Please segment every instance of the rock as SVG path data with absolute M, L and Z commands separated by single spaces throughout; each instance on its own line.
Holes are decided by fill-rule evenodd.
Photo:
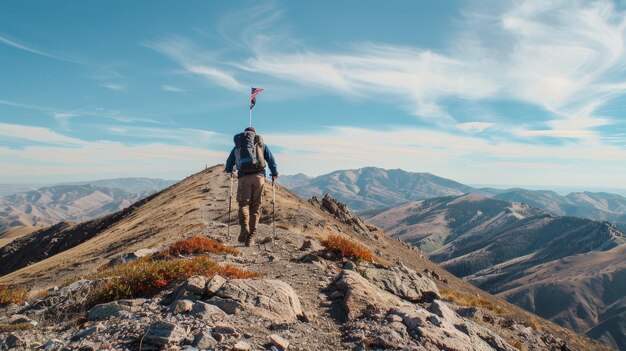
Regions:
M 272 344 L 280 350 L 287 350 L 289 346 L 289 341 L 276 334 L 272 334 L 268 336 L 268 338 Z
M 91 335 L 96 333 L 99 329 L 95 326 L 87 329 L 82 329 L 72 336 L 70 340 L 73 341 L 79 341 L 84 338 Z
M 323 259 L 317 255 L 311 253 L 303 255 L 301 258 L 298 259 L 299 262 L 304 263 L 321 263 Z
M 355 320 L 363 317 L 368 318 L 379 319 L 384 318 L 392 307 L 405 306 L 408 304 L 399 298 L 380 289 L 368 281 L 355 271 L 344 270 L 340 274 L 338 278 L 333 285 L 334 288 L 344 294 L 342 304 L 346 312 L 346 316 L 348 320 Z
M 260 279 L 234 279 L 226 282 L 215 295 L 223 299 L 235 301 L 240 304 L 240 308 L 258 316 L 273 322 L 295 322 L 303 313 L 299 298 L 293 289 L 286 283 L 280 280 Z
M 242 308 L 241 304 L 238 302 L 233 300 L 225 299 L 215 296 L 206 301 L 208 302 L 208 303 L 216 306 L 228 314 L 235 314 L 238 310 Z
M 208 296 L 212 296 L 226 283 L 226 279 L 222 277 L 219 275 L 214 275 L 208 283 L 207 282 L 206 292 Z
M 352 261 L 348 261 L 343 265 L 343 269 L 346 270 L 354 270 L 356 269 L 356 265 Z
M 464 320 L 460 317 L 453 311 L 443 302 L 439 300 L 434 300 L 430 307 L 428 309 L 429 311 L 446 320 L 456 326 L 464 324 Z
M 483 320 L 483 316 L 485 315 L 483 310 L 477 307 L 466 307 L 468 308 L 463 308 L 458 310 L 457 313 L 461 316 L 467 318 L 473 318 L 479 320 Z
M 175 302 L 170 306 L 170 310 L 173 314 L 177 314 L 191 311 L 194 304 L 192 301 L 188 300 L 179 300 Z
M 200 349 L 207 349 L 212 348 L 218 344 L 217 340 L 215 340 L 212 336 L 207 333 L 203 332 L 200 332 L 200 333 L 196 335 L 193 341 L 192 346 L 197 348 Z
M 142 342 L 164 348 L 180 343 L 181 340 L 186 337 L 186 332 L 179 326 L 170 322 L 160 321 L 151 324 L 148 329 Z
M 382 289 L 387 291 L 405 300 L 413 302 L 417 302 L 439 298 L 440 294 L 434 282 L 423 275 L 404 266 L 398 267 L 386 267 L 382 266 L 379 268 L 367 268 L 363 270 L 363 276 L 375 285 Z
M 196 275 L 189 278 L 188 278 L 185 284 L 185 290 L 186 290 L 193 294 L 201 296 L 204 296 L 206 292 L 206 288 L 207 282 L 205 277 L 203 276 Z
M 96 305 L 88 312 L 88 320 L 91 321 L 104 320 L 109 318 L 113 316 L 118 316 L 121 311 L 126 311 L 130 312 L 130 307 L 126 305 L 117 302 L 117 301 L 108 303 Z
M 63 342 L 61 340 L 55 339 L 54 339 L 47 341 L 41 348 L 44 350 L 56 350 L 61 348 L 65 346 Z
M 361 218 L 352 214 L 346 205 L 334 199 L 328 194 L 326 194 L 320 204 L 318 199 L 315 197 L 308 201 L 313 204 L 319 204 L 321 209 L 333 215 L 335 218 L 351 227 L 358 232 L 372 237 L 373 235 Z
M 248 343 L 243 341 L 239 341 L 233 346 L 232 350 L 237 351 L 250 351 L 252 350 L 252 346 Z
M 80 280 L 55 291 L 51 290 L 48 296 L 30 305 L 22 307 L 19 313 L 34 312 L 44 317 L 50 317 L 59 322 L 75 318 L 75 314 L 83 313 L 88 296 L 93 290 L 110 281 L 110 278 L 89 281 L 91 280 Z
M 124 263 L 130 262 L 142 257 L 148 256 L 156 253 L 159 251 L 156 249 L 149 249 L 141 249 L 134 252 L 121 254 L 119 257 L 116 257 L 109 261 L 108 266 L 111 267 Z
M 482 344 L 487 347 L 482 347 L 487 350 L 492 348 L 498 351 L 517 351 L 518 349 L 512 346 L 505 341 L 499 336 L 490 330 L 483 327 L 475 323 L 468 322 L 458 326 L 459 330 L 463 331 L 465 334 L 469 335 L 472 340 L 472 343 L 477 346 Z
M 235 328 L 233 326 L 225 324 L 219 324 L 213 327 L 213 331 L 214 333 L 223 334 L 235 334 L 236 332 Z
M 200 301 L 198 301 L 193 304 L 190 314 L 193 317 L 205 320 L 221 320 L 227 317 L 226 313 L 221 309 L 217 306 Z
M 374 346 L 385 349 L 404 349 L 407 342 L 407 337 L 403 336 L 396 331 L 391 328 L 387 326 L 383 326 L 377 329 L 375 334 L 370 336 L 370 339 L 368 343 L 370 346 Z
M 20 347 L 25 347 L 26 343 L 23 339 L 16 335 L 12 333 L 5 338 L 5 344 L 8 349 Z

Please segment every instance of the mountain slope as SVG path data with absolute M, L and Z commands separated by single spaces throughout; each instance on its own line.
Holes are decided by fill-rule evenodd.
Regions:
M 585 332 L 590 336 L 603 341 L 620 350 L 626 349 L 626 340 L 624 332 L 626 326 L 626 245 L 621 245 L 608 251 L 576 255 L 529 268 L 520 273 L 518 277 L 496 287 L 503 297 L 512 302 L 544 317 L 576 331 Z M 482 274 L 488 278 L 493 272 L 485 272 Z
M 64 221 L 81 221 L 93 218 L 119 210 L 126 207 L 140 199 L 171 184 L 172 181 L 144 178 L 123 178 L 97 181 L 86 183 L 57 185 L 15 194 L 0 198 L 0 230 L 18 226 L 48 226 Z
M 295 193 L 304 198 L 308 198 L 312 196 L 321 196 L 328 193 L 346 204 L 356 212 L 389 207 L 395 205 L 427 198 L 450 195 L 457 195 L 469 192 L 474 189 L 456 182 L 427 173 L 411 173 L 399 169 L 389 170 L 371 167 L 352 170 L 338 171 L 325 175 L 309 178 L 303 175 L 291 176 L 285 176 L 281 181 Z
M 607 223 L 572 217 L 558 217 L 526 205 L 471 195 L 431 199 L 405 205 L 385 211 L 368 219 L 369 222 L 379 226 L 393 236 L 414 244 L 427 252 L 429 257 L 459 277 L 464 277 L 477 286 L 493 293 L 498 293 L 509 301 L 574 330 L 584 332 L 602 322 L 598 317 L 604 308 L 626 293 L 621 285 L 622 278 L 621 273 L 626 262 L 624 257 L 626 237 L 615 227 Z
M 105 335 L 97 333 L 87 337 L 117 343 L 130 342 L 136 349 L 149 340 L 151 324 L 156 318 L 167 319 L 199 334 L 207 324 L 213 330 L 235 330 L 222 337 L 219 349 L 232 349 L 238 341 L 253 343 L 258 348 L 267 348 L 267 334 L 276 333 L 293 340 L 294 348 L 309 350 L 330 348 L 340 350 L 381 346 L 385 348 L 403 348 L 395 345 L 424 345 L 472 350 L 514 350 L 508 341 L 534 350 L 566 346 L 573 350 L 601 350 L 605 348 L 549 322 L 541 320 L 454 277 L 422 256 L 408 245 L 388 237 L 378 230 L 364 226 L 333 200 L 303 201 L 281 187 L 276 188 L 277 214 L 276 236 L 272 234 L 269 198 L 272 189 L 267 187 L 259 238 L 262 243 L 250 248 L 237 246 L 241 256 L 210 256 L 220 262 L 264 273 L 258 280 L 229 280 L 231 289 L 199 306 L 238 299 L 237 312 L 221 317 L 219 326 L 209 319 L 198 322 L 191 314 L 174 312 L 158 302 L 166 299 L 167 294 L 140 300 L 124 300 L 134 306 L 120 318 L 107 319 Z M 56 284 L 66 278 L 86 276 L 101 269 L 123 254 L 145 248 L 162 249 L 181 239 L 199 235 L 235 245 L 235 227 L 227 232 L 229 179 L 219 165 L 192 176 L 124 211 L 76 226 L 91 227 L 94 233 L 69 228 L 45 234 L 56 238 L 54 243 L 82 237 L 54 255 L 36 257 L 37 261 L 0 277 L 0 284 L 17 284 L 43 287 Z M 502 312 L 484 311 L 486 318 L 460 317 L 455 311 L 464 310 L 464 304 L 446 297 L 448 302 L 408 301 L 400 298 L 407 287 L 396 290 L 380 281 L 376 288 L 376 274 L 409 274 L 413 279 L 432 277 L 438 288 L 449 296 L 481 297 L 502 308 Z M 360 270 L 374 274 L 367 283 L 356 271 L 343 270 L 348 264 L 315 248 L 331 234 L 350 239 L 373 252 L 383 262 L 376 265 L 352 262 Z M 276 322 L 252 316 L 248 312 L 258 313 L 270 301 L 270 308 L 282 308 L 280 299 L 262 293 L 286 284 L 296 293 L 287 300 L 300 300 L 299 304 L 289 303 L 290 308 L 307 311 L 300 321 Z M 48 332 L 66 341 L 78 330 L 74 325 L 65 337 L 60 327 Z M 14 241 L 14 252 L 27 252 L 27 238 Z M 537 330 L 527 327 L 533 319 L 542 326 Z M 88 321 L 84 328 L 95 327 L 97 322 Z M 171 342 L 183 342 L 183 336 Z M 274 318 L 288 318 L 287 313 Z M 98 227 L 107 218 L 108 224 Z M 393 292 L 381 291 L 381 286 Z M 263 286 L 252 292 L 250 288 Z M 11 260 L 20 260 L 16 254 Z

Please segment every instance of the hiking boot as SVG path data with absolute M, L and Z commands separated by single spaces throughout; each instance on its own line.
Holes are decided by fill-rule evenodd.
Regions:
M 249 234 L 246 230 L 242 228 L 238 237 L 238 242 L 242 243 L 247 242 L 249 235 Z
M 254 237 L 252 235 L 248 235 L 247 240 L 245 242 L 245 246 L 248 247 L 253 246 L 255 243 Z

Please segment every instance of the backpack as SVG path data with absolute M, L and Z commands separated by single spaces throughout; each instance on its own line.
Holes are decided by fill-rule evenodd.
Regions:
M 264 158 L 264 147 L 263 138 L 251 131 L 248 131 L 241 133 L 234 136 L 236 164 L 237 169 L 245 173 L 255 173 L 263 171 L 266 166 L 266 162 Z

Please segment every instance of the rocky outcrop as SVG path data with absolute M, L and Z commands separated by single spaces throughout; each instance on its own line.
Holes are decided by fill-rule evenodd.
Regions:
M 339 294 L 335 296 L 343 296 L 341 303 L 348 321 L 353 321 L 362 318 L 367 318 L 378 319 L 383 318 L 390 309 L 397 306 L 409 306 L 405 302 L 396 296 L 381 290 L 355 271 L 345 270 L 340 273 L 338 278 L 333 285 L 333 289 Z
M 303 313 L 299 298 L 293 289 L 286 283 L 280 280 L 260 279 L 235 279 L 227 282 L 216 292 L 216 296 L 222 299 L 232 301 L 238 304 L 238 308 L 275 322 L 295 322 Z
M 341 222 L 346 224 L 359 233 L 371 236 L 375 236 L 370 232 L 375 231 L 375 227 L 367 225 L 361 218 L 352 214 L 346 205 L 336 200 L 327 193 L 321 201 L 315 196 L 310 199 L 309 202 L 314 205 L 318 206 L 323 210 L 329 213 Z
M 404 266 L 397 267 L 395 266 L 385 266 L 379 265 L 378 267 L 364 268 L 361 272 L 365 278 L 380 288 L 389 292 L 405 300 L 416 302 L 424 300 L 432 300 L 440 296 L 438 289 L 434 282 L 423 275 Z

